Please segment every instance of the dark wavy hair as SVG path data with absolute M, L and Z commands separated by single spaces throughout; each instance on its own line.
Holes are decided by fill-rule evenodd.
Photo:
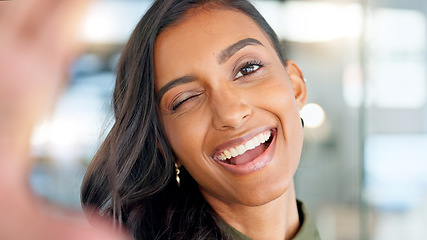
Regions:
M 158 108 L 154 89 L 153 51 L 156 38 L 161 31 L 182 21 L 187 10 L 202 7 L 209 9 L 226 9 L 240 12 L 252 18 L 267 34 L 284 66 L 285 60 L 278 37 L 262 16 L 248 0 L 157 0 L 138 23 L 121 55 L 113 98 L 115 123 L 88 168 L 82 184 L 81 195 L 82 204 L 88 215 L 93 213 L 112 217 L 114 221 L 128 230 L 135 239 L 231 239 L 222 228 L 219 217 L 202 196 L 195 181 L 183 167 L 181 167 L 181 187 L 178 188 L 175 178 L 174 155 L 165 135 L 157 112 Z

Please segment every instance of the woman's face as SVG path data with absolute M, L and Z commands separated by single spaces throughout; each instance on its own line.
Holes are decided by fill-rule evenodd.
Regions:
M 196 9 L 186 14 L 184 21 L 167 29 L 160 34 L 155 42 L 154 59 L 156 93 L 159 101 L 159 114 L 167 136 L 179 164 L 183 165 L 197 182 L 203 195 L 209 202 L 218 201 L 229 204 L 240 204 L 252 206 L 266 203 L 282 195 L 293 184 L 293 177 L 298 165 L 302 146 L 303 134 L 297 106 L 302 105 L 305 99 L 305 87 L 298 68 L 293 62 L 289 62 L 288 67 L 284 67 L 265 33 L 250 17 L 236 11 Z

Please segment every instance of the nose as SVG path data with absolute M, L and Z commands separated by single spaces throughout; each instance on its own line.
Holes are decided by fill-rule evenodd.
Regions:
M 213 127 L 218 130 L 235 129 L 239 128 L 252 115 L 253 111 L 252 107 L 246 102 L 243 96 L 236 91 L 222 89 L 222 91 L 219 91 L 211 95 L 212 121 Z

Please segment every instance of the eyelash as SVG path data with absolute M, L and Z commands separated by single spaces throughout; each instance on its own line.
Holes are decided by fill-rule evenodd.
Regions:
M 180 101 L 177 103 L 172 105 L 172 111 L 174 111 L 174 112 L 184 103 L 189 100 L 202 94 L 203 93 L 197 93 L 199 94 L 192 95 L 186 98 L 181 101 Z
M 247 61 L 243 67 L 240 67 L 240 69 L 235 76 L 235 79 L 239 79 L 240 78 L 254 73 L 264 66 L 261 61 Z M 246 67 L 246 69 L 251 68 L 252 70 L 246 72 L 248 73 L 245 74 L 241 73 L 243 69 L 245 69 Z M 256 69 L 253 69 L 254 67 Z
M 237 73 L 235 77 L 235 80 L 240 78 L 254 73 L 264 66 L 261 61 L 248 61 L 243 65 Z M 203 93 L 199 93 L 199 94 L 192 95 L 175 104 L 172 105 L 172 111 L 174 111 L 174 112 L 184 103 L 189 100 L 202 94 Z M 244 74 L 240 72 L 245 69 L 249 69 L 250 68 L 252 70 L 246 71 L 247 73 Z M 240 77 L 239 75 L 240 73 Z

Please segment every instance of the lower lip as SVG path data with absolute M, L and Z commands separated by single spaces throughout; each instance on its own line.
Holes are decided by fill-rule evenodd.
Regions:
M 228 171 L 236 175 L 247 175 L 256 172 L 260 170 L 269 164 L 273 159 L 274 152 L 276 144 L 276 138 L 277 134 L 276 129 L 272 129 L 272 137 L 273 137 L 272 141 L 266 150 L 260 155 L 256 158 L 249 162 L 243 165 L 234 165 L 225 163 L 218 160 L 217 162 Z

